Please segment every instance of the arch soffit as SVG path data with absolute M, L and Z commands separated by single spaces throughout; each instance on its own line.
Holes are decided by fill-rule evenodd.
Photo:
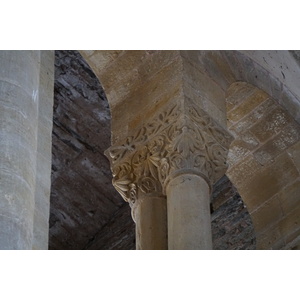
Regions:
M 300 192 L 300 162 L 299 158 L 300 150 L 300 126 L 285 108 L 269 95 L 260 89 L 246 82 L 235 82 L 228 88 L 226 101 L 227 107 L 228 129 L 235 138 L 230 147 L 228 158 L 229 169 L 227 175 L 241 195 L 251 215 L 256 233 L 258 249 L 277 249 L 293 247 L 300 233 L 298 221 L 300 213 L 300 201 L 298 196 Z
M 298 83 L 300 80 L 300 65 L 291 51 L 230 51 L 227 50 L 223 51 L 179 51 L 183 57 L 188 53 L 194 60 L 201 71 L 212 78 L 225 92 L 231 84 L 237 81 L 242 81 L 247 82 L 263 90 L 289 111 L 289 112 L 300 124 L 300 88 Z M 150 51 L 125 51 L 99 50 L 95 51 L 81 50 L 80 52 L 95 73 L 103 85 L 105 91 L 109 91 L 114 90 L 114 86 L 117 82 L 116 78 L 110 78 L 105 75 L 105 71 L 113 65 L 113 62 L 126 53 L 130 58 L 131 52 L 133 57 L 128 64 L 122 64 L 119 68 L 119 74 L 125 78 L 128 71 L 136 62 L 140 62 L 140 58 Z M 108 96 L 109 106 L 113 106 L 114 99 Z M 121 82 L 126 85 L 126 78 Z M 174 53 L 177 51 L 169 51 Z
M 295 160 L 299 148 L 298 125 L 295 121 L 300 122 L 300 95 L 293 82 L 289 83 L 287 69 L 291 69 L 298 77 L 300 73 L 299 68 L 289 51 L 283 51 L 279 54 L 271 51 L 266 52 L 260 51 L 192 51 L 194 60 L 198 68 L 212 79 L 226 92 L 227 100 L 235 93 L 234 89 L 243 86 L 247 88 L 263 100 L 265 106 L 271 105 L 273 112 L 277 109 L 279 114 L 282 105 L 289 113 L 282 119 L 289 121 L 282 128 L 274 129 L 268 138 L 261 133 L 257 133 L 261 140 L 256 141 L 248 132 L 241 134 L 234 133 L 236 138 L 230 150 L 229 159 L 230 167 L 227 174 L 243 198 L 252 216 L 258 237 L 258 248 L 283 247 L 291 243 L 298 229 L 293 226 L 288 231 L 288 219 L 296 205 L 295 217 L 300 207 L 292 193 L 299 190 L 300 183 L 299 172 L 300 167 Z M 105 90 L 114 90 L 114 78 L 102 78 L 103 70 L 107 69 L 125 51 L 80 51 L 103 85 Z M 286 134 L 293 134 L 292 141 L 285 144 L 283 151 L 271 149 L 277 138 L 282 137 Z M 282 60 L 270 59 L 276 54 L 280 56 Z M 282 69 L 285 75 L 280 78 L 278 69 Z M 286 197 L 292 197 L 291 204 L 285 202 Z M 243 159 L 234 161 L 236 155 Z M 108 95 L 110 106 L 114 105 Z M 182 56 L 186 56 L 186 51 L 181 51 Z M 270 125 L 273 121 L 264 123 Z M 265 65 L 261 60 L 265 58 Z M 266 54 L 267 59 L 261 54 Z M 276 151 L 269 154 L 268 151 Z M 288 133 L 283 130 L 290 130 Z M 264 124 L 260 120 L 260 125 Z

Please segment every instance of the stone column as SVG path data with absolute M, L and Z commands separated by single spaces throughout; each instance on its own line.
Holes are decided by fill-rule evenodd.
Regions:
M 40 51 L 0 51 L 0 164 L 0 249 L 31 249 L 33 237 L 33 225 L 35 200 L 36 151 L 37 147 L 38 107 L 39 71 Z
M 152 119 L 137 131 L 136 135 L 128 137 L 123 144 L 111 147 L 106 153 L 111 162 L 114 179 L 113 184 L 127 202 L 133 203 L 137 200 L 143 202 L 139 196 L 143 193 L 150 195 L 160 193 L 167 196 L 168 240 L 168 249 L 212 249 L 212 243 L 209 204 L 210 198 L 210 186 L 226 172 L 226 159 L 232 137 L 220 126 L 195 102 L 190 99 L 183 98 L 179 101 L 169 105 L 162 110 Z M 135 220 L 148 219 L 152 210 L 148 204 L 139 208 L 134 215 Z M 141 223 L 137 222 L 137 232 L 145 239 L 150 238 L 149 232 L 145 231 Z M 148 247 L 153 247 L 149 241 L 142 242 Z M 158 226 L 156 230 L 165 230 L 165 226 Z M 163 208 L 156 207 L 156 211 Z M 150 218 L 154 224 L 154 218 Z
M 162 196 L 152 196 L 142 195 L 137 201 L 136 205 L 132 205 L 132 212 L 133 218 L 136 224 L 136 250 L 165 250 L 168 248 L 167 241 L 167 206 L 166 197 Z
M 182 174 L 172 179 L 167 186 L 168 212 L 168 249 L 208 249 L 212 249 L 211 221 L 210 208 L 210 189 L 208 183 L 201 176 L 187 172 L 187 174 Z
M 114 156 L 114 149 L 109 149 L 106 154 L 111 159 L 112 165 L 112 170 L 114 175 L 113 184 L 116 189 L 129 204 L 132 210 L 132 217 L 136 224 L 136 250 L 163 250 L 167 249 L 167 211 L 166 198 L 163 194 L 161 185 L 158 179 L 158 173 L 157 168 L 152 165 L 153 162 L 146 148 L 131 155 L 118 158 Z
M 54 51 L 0 51 L 0 179 L 0 249 L 48 249 L 48 227 L 50 196 L 51 154 L 51 141 L 53 102 L 54 66 Z
M 32 249 L 39 250 L 48 250 L 49 223 L 50 203 L 51 176 L 52 150 L 52 132 L 53 116 L 54 84 L 54 51 L 40 51 L 40 64 L 39 93 L 38 118 L 37 141 L 36 174 L 35 205 L 33 229 L 33 240 Z

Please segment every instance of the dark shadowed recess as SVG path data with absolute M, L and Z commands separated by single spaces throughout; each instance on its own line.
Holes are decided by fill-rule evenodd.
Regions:
M 135 249 L 135 227 L 128 204 L 123 201 L 120 195 L 116 192 L 111 183 L 112 177 L 108 160 L 102 153 L 110 146 L 110 113 L 108 103 L 103 90 L 97 78 L 82 57 L 77 51 L 55 51 L 55 75 L 54 108 L 52 142 L 52 177 L 50 212 L 49 249 L 126 249 L 131 250 Z M 212 198 L 212 224 L 214 249 L 255 249 L 255 237 L 251 219 L 241 198 L 225 175 L 214 187 Z

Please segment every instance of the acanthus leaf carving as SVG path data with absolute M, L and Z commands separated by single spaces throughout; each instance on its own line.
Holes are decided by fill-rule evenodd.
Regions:
M 219 175 L 226 170 L 226 161 L 229 145 L 232 140 L 231 136 L 223 129 L 218 125 L 200 108 L 196 104 L 189 103 L 184 107 L 177 104 L 158 114 L 158 116 L 137 131 L 135 135 L 130 137 L 120 146 L 112 146 L 107 152 L 112 165 L 114 179 L 113 184 L 126 201 L 131 202 L 133 198 L 138 198 L 138 193 L 149 194 L 165 192 L 166 179 L 174 172 L 181 169 L 187 169 L 194 170 L 201 174 L 211 182 L 214 182 Z

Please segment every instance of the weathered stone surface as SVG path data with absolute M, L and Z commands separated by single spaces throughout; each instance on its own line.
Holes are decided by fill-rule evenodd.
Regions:
M 107 102 L 100 100 L 104 97 L 103 91 L 98 87 L 98 83 L 88 69 L 78 54 L 71 52 L 56 52 L 56 74 L 53 139 L 53 160 L 50 229 L 50 249 L 135 249 L 135 225 L 132 219 L 129 205 L 125 203 L 115 191 L 110 183 L 111 177 L 107 160 L 102 160 L 101 150 L 110 144 L 107 124 L 110 119 Z M 214 249 L 253 249 L 255 242 L 251 221 L 241 200 L 237 200 L 236 192 L 227 179 L 219 182 L 219 190 L 213 214 L 213 230 L 218 239 Z M 165 52 L 152 54 L 158 56 L 169 55 Z M 222 185 L 228 189 L 223 197 Z M 233 211 L 231 217 L 227 220 L 229 210 Z M 149 56 L 149 63 L 153 59 Z M 145 69 L 140 69 L 146 72 L 146 62 Z M 96 130 L 100 128 L 100 134 Z
M 214 103 L 217 107 L 223 111 L 226 111 L 226 107 L 224 94 L 224 90 L 214 81 L 206 74 L 202 72 L 197 67 L 198 65 L 194 63 L 190 63 L 187 59 L 182 59 L 183 69 L 183 77 L 194 89 L 198 90 L 201 96 Z
M 294 154 L 289 153 L 292 159 L 287 163 L 279 163 L 282 152 L 273 152 L 273 157 L 266 162 L 259 159 L 257 155 L 260 149 L 264 150 L 265 145 L 273 135 L 267 136 L 269 134 L 280 136 L 283 126 L 288 125 L 281 123 L 273 127 L 274 122 L 271 118 L 269 123 L 273 126 L 268 132 L 262 131 L 255 137 L 253 133 L 258 132 L 254 127 L 254 132 L 249 131 L 253 125 L 263 118 L 271 109 L 278 108 L 275 104 L 275 100 L 270 99 L 265 95 L 261 98 L 255 99 L 254 94 L 261 92 L 255 87 L 254 91 L 244 85 L 245 89 L 239 96 L 235 95 L 236 99 L 232 99 L 230 112 L 235 112 L 234 119 L 239 113 L 243 119 L 237 119 L 231 128 L 237 139 L 233 144 L 232 169 L 230 169 L 228 175 L 235 179 L 242 187 L 241 191 L 242 195 L 250 195 L 247 185 L 250 181 L 251 191 L 258 191 L 257 195 L 252 194 L 251 198 L 256 208 L 285 188 L 294 177 L 299 175 L 295 167 L 297 163 L 294 158 Z M 176 87 L 171 79 L 173 91 L 167 95 L 168 87 L 162 94 L 155 88 L 157 83 L 157 78 L 161 78 L 160 82 L 166 79 L 161 76 L 169 76 L 177 56 L 172 56 L 172 52 L 146 51 L 144 56 L 140 53 L 136 53 L 136 59 L 126 62 L 123 56 L 125 52 L 119 52 L 112 55 L 113 51 L 107 51 L 105 55 L 107 60 L 103 62 L 103 70 L 98 73 L 108 72 L 108 68 L 114 64 L 113 68 L 117 73 L 118 67 L 115 61 L 120 60 L 121 64 L 125 64 L 125 74 L 119 76 L 119 82 L 115 86 L 121 88 L 119 92 L 132 100 L 131 93 L 126 94 L 127 87 L 121 87 L 125 82 L 137 87 L 143 82 L 153 82 L 149 86 L 154 88 L 147 90 L 149 92 L 142 91 L 140 95 L 137 90 L 133 89 L 132 96 L 137 95 L 132 103 L 137 103 L 138 107 L 144 107 L 136 114 L 127 111 L 130 107 L 120 105 L 114 107 L 117 119 L 122 119 L 119 136 L 121 137 L 123 133 L 126 136 L 147 118 L 151 117 L 163 102 L 165 104 L 171 99 L 181 95 L 180 84 Z M 234 51 L 223 55 L 223 53 L 211 53 L 209 57 L 208 53 L 196 51 L 191 51 L 188 55 L 183 51 L 181 55 L 187 57 L 190 64 L 196 63 L 200 63 L 200 68 L 197 74 L 203 72 L 211 78 L 217 74 L 216 78 L 222 82 L 220 85 L 221 89 L 227 86 L 231 80 L 243 80 L 247 79 L 253 83 L 258 84 L 259 80 L 263 81 L 263 86 L 272 91 L 272 76 L 266 76 L 267 73 L 262 69 L 258 70 L 256 62 L 251 61 L 250 59 Z M 90 143 L 94 147 L 96 143 L 93 140 L 86 136 L 78 138 L 74 133 L 77 129 L 74 120 L 69 131 L 64 128 L 57 122 L 64 141 L 59 141 L 60 145 L 64 144 L 64 149 L 73 148 L 73 154 L 68 154 L 69 159 L 75 157 L 74 163 L 61 158 L 74 172 L 79 168 L 83 166 L 83 180 L 90 181 L 102 171 L 98 164 L 102 165 L 101 161 L 98 161 L 94 172 L 89 173 L 89 169 L 93 163 L 93 159 L 97 157 L 90 154 L 81 156 L 79 155 Z M 264 233 L 259 233 L 264 243 L 270 247 L 280 247 L 283 238 L 279 231 L 279 237 L 269 244 L 270 239 L 262 237 Z M 191 85 L 184 87 L 184 92 L 199 97 L 203 96 L 203 91 L 196 92 L 196 87 L 189 83 Z M 284 152 L 288 151 L 291 147 L 290 143 L 280 143 L 280 140 L 276 145 Z M 205 103 L 204 104 L 210 103 L 212 107 L 205 107 L 217 112 L 219 103 L 212 101 Z M 91 185 L 95 188 L 102 183 L 99 182 L 106 179 L 101 175 L 98 181 Z M 276 84 L 274 87 L 274 93 L 280 93 L 281 88 Z M 282 177 L 275 178 L 280 173 L 279 168 L 284 169 Z M 204 65 L 212 65 L 212 70 L 205 70 Z M 227 78 L 221 71 L 222 67 L 229 74 Z M 86 114 L 77 114 L 77 118 L 84 118 Z M 91 134 L 95 132 L 93 123 L 91 123 Z M 261 227 L 271 226 L 270 222 L 275 220 L 271 220 Z M 257 172 L 259 175 L 257 181 L 253 180 Z M 96 52 L 89 52 L 88 56 L 96 55 Z M 279 215 L 273 214 L 278 222 Z M 73 137 L 69 139 L 67 137 L 70 132 Z M 144 94 L 149 101 L 144 102 Z M 221 60 L 220 57 L 226 58 L 226 61 Z M 161 64 L 161 69 L 159 64 L 154 64 L 159 61 Z M 288 136 L 281 135 L 285 140 Z M 151 95 L 156 95 L 154 101 Z M 69 122 L 66 117 L 63 122 Z M 101 54 L 96 61 L 100 61 Z M 266 192 L 262 191 L 266 185 Z M 84 109 L 86 104 L 80 106 Z M 104 219 L 107 225 L 108 219 Z M 85 93 L 83 88 L 81 94 Z M 71 93 L 78 96 L 76 92 Z M 143 59 L 138 58 L 139 54 Z M 139 66 L 136 69 L 133 65 Z M 180 63 L 175 69 L 180 67 Z M 110 95 L 113 97 L 117 96 L 112 94 Z M 94 114 L 95 118 L 99 114 Z M 280 145 L 284 145 L 284 150 Z M 106 193 L 106 198 L 110 197 Z M 273 228 L 273 232 L 278 224 Z M 88 143 L 84 144 L 85 139 Z M 106 173 L 102 172 L 104 177 Z M 262 124 L 266 123 L 265 119 Z M 135 109 L 134 104 L 131 105 Z M 84 130 L 82 126 L 80 130 Z M 83 158 L 87 158 L 86 162 Z M 251 211 L 251 206 L 248 205 Z
M 135 225 L 132 219 L 131 214 L 131 210 L 128 204 L 124 203 L 121 207 L 111 218 L 107 223 L 87 244 L 84 249 L 89 250 L 135 250 L 136 246 L 135 237 Z
M 234 123 L 240 120 L 248 114 L 253 111 L 253 109 L 269 98 L 269 95 L 268 95 L 262 91 L 258 90 L 254 90 L 256 91 L 250 96 L 243 99 L 246 99 L 238 106 L 231 110 L 228 114 L 228 119 L 229 119 Z
M 102 153 L 110 144 L 110 116 L 107 102 L 102 89 L 93 73 L 78 53 L 73 51 L 56 51 L 55 88 L 54 110 L 53 141 L 52 155 L 53 155 L 49 244 L 49 249 L 83 249 L 89 241 L 108 221 L 123 203 L 123 201 L 111 185 L 111 175 L 108 162 Z
M 257 148 L 258 144 L 257 140 L 251 135 L 252 134 L 248 132 L 240 136 L 231 143 L 230 148 L 228 155 L 227 162 L 229 166 L 229 167 L 233 166 L 246 157 L 250 154 L 253 149 Z
M 1 230 L 0 239 L 0 249 L 6 249 L 10 250 L 19 249 L 32 249 L 33 233 L 33 227 L 35 195 L 36 159 L 37 139 L 38 117 L 38 98 L 40 62 L 40 51 L 0 51 L 0 144 L 0 226 Z
M 262 165 L 266 165 L 266 164 L 274 161 L 275 157 L 287 149 L 292 145 L 296 143 L 300 138 L 300 126 L 296 124 L 291 122 L 290 124 L 285 127 L 281 129 L 280 133 L 266 143 L 253 153 L 256 160 Z
M 280 198 L 276 195 L 264 203 L 258 208 L 251 213 L 251 215 L 255 228 L 256 232 L 262 231 L 269 227 L 273 225 L 274 222 L 276 222 L 282 218 L 283 214 L 279 199 Z
M 250 130 L 260 142 L 264 142 L 273 136 L 279 133 L 288 123 L 293 122 L 293 120 L 291 116 L 283 109 L 278 105 L 276 105 L 273 110 L 270 110 L 264 114 L 254 126 L 252 126 Z
M 280 202 L 284 215 L 287 215 L 295 209 L 300 206 L 300 181 L 299 177 L 296 181 L 287 186 L 278 194 Z
M 35 200 L 35 208 L 33 228 L 33 242 L 32 249 L 48 250 L 49 221 L 50 201 L 51 177 L 51 153 L 52 145 L 51 141 L 53 112 L 54 74 L 54 51 L 41 51 L 41 61 L 39 77 L 39 90 L 38 95 L 39 99 L 38 112 L 37 150 L 36 159 L 36 177 Z
M 293 161 L 295 165 L 299 172 L 300 174 L 300 141 L 295 144 L 287 149 L 288 154 L 289 154 Z
M 298 178 L 299 174 L 293 163 L 287 154 L 284 153 L 275 158 L 274 164 L 267 166 L 256 173 L 254 178 L 247 181 L 246 187 L 240 192 L 243 198 L 247 199 L 247 205 L 251 213 L 252 211 L 277 193 L 288 184 L 296 178 Z
M 254 178 L 261 168 L 261 166 L 254 158 L 252 154 L 250 154 L 247 156 L 237 164 L 233 165 L 226 173 L 226 174 L 232 182 L 234 182 L 235 186 L 242 188 L 247 185 L 248 181 L 252 180 Z
M 234 125 L 230 119 L 228 119 L 228 123 L 230 124 L 229 130 L 234 132 L 233 133 L 237 136 L 238 136 L 242 133 L 250 129 L 266 114 L 271 110 L 278 106 L 274 100 L 270 98 L 268 99 L 267 99 L 258 106 L 250 113 L 245 117 L 240 120 L 236 123 Z M 232 97 L 228 98 L 229 99 Z
M 281 235 L 280 231 L 278 227 L 278 223 L 275 224 L 275 225 L 261 233 L 260 232 L 257 236 L 257 249 L 262 250 L 271 250 L 269 249 L 276 250 L 281 249 L 285 246 L 285 242 Z
M 290 243 L 293 239 L 299 235 L 300 231 L 300 225 L 299 227 L 300 220 L 299 215 L 300 217 L 300 205 L 299 205 L 292 210 L 294 211 L 292 211 L 279 222 L 279 227 L 278 225 L 281 235 L 286 238 L 285 239 L 286 244 Z
M 235 188 L 230 181 L 227 176 L 223 176 L 213 187 L 212 200 L 211 199 L 212 207 L 212 227 L 213 249 L 218 250 L 252 250 L 256 249 L 256 238 L 254 229 L 251 218 L 243 201 Z
M 289 112 L 278 104 L 278 101 L 268 97 L 257 106 L 253 106 L 244 117 L 235 122 L 236 115 L 231 113 L 239 109 L 243 111 L 245 105 L 247 110 L 249 99 L 256 94 L 251 93 L 251 85 L 244 83 L 235 83 L 228 89 L 227 107 L 231 108 L 228 118 L 229 129 L 237 139 L 231 144 L 228 157 L 229 169 L 227 174 L 237 187 L 248 207 L 252 217 L 257 236 L 258 249 L 280 249 L 288 246 L 296 237 L 296 227 L 287 226 L 285 231 L 280 227 L 286 214 L 298 208 L 299 200 L 295 199 L 299 184 L 299 174 L 297 152 L 297 144 L 300 138 L 300 127 Z M 252 86 L 252 91 L 258 91 L 258 89 Z M 246 141 L 242 140 L 245 135 Z M 296 185 L 291 185 L 294 181 Z
M 229 87 L 226 92 L 226 106 L 227 112 L 229 112 L 243 102 L 243 100 L 251 96 L 256 92 L 254 87 L 245 82 L 233 82 Z

